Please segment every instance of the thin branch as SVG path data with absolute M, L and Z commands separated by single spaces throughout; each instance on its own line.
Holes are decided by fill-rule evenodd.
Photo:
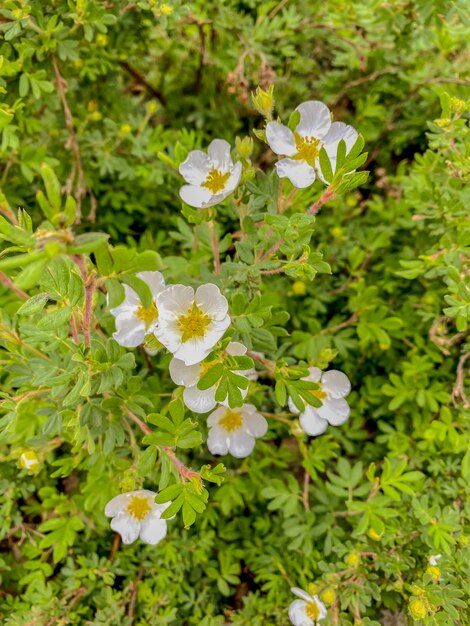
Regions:
M 17 287 L 16 287 L 8 276 L 2 272 L 0 272 L 0 283 L 1 283 L 16 294 L 20 299 L 24 300 L 28 300 L 30 298 L 27 294 Z
M 302 498 L 304 506 L 304 507 L 306 511 L 310 511 L 309 496 L 309 489 L 310 475 L 309 473 L 306 469 L 304 473 L 303 490 Z
M 215 224 L 214 220 L 210 220 L 208 224 L 211 236 L 211 242 L 213 254 L 214 262 L 214 270 L 215 274 L 220 274 L 220 256 L 219 252 L 217 236 L 215 228 Z
M 141 85 L 153 96 L 161 102 L 161 104 L 165 106 L 167 104 L 167 100 L 163 93 L 159 90 L 150 84 L 144 76 L 127 62 L 125 61 L 119 61 L 119 65 L 131 76 L 135 79 L 137 83 Z
M 72 169 L 71 179 L 75 178 L 75 168 L 77 173 L 77 182 L 75 190 L 75 197 L 77 204 L 76 224 L 81 221 L 81 198 L 84 196 L 86 191 L 85 178 L 82 165 L 80 150 L 74 126 L 72 114 L 66 98 L 66 90 L 67 84 L 60 72 L 59 67 L 55 55 L 51 55 L 51 59 L 56 77 L 57 86 L 63 109 L 67 128 L 69 134 L 69 138 L 65 147 L 70 149 L 72 153 L 74 161 Z
M 136 579 L 131 583 L 132 587 L 131 596 L 129 604 L 127 616 L 129 617 L 131 626 L 134 622 L 136 604 L 138 588 L 139 583 L 143 577 L 145 570 L 143 565 L 141 565 L 138 572 Z
M 455 405 L 461 400 L 463 405 L 465 409 L 470 409 L 470 402 L 465 393 L 465 377 L 464 373 L 465 369 L 465 364 L 467 360 L 470 356 L 470 350 L 461 356 L 458 363 L 457 368 L 457 375 L 455 383 L 452 392 L 452 398 Z

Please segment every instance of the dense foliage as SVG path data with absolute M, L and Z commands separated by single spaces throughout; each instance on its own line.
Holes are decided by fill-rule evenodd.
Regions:
M 317 594 L 327 608 L 326 625 L 468 625 L 470 501 L 469 392 L 470 243 L 469 10 L 465 0 L 384 2 L 380 0 L 197 2 L 68 0 L 5 0 L 0 9 L 0 297 L 1 301 L 0 618 L 7 626 L 162 624 L 211 626 L 287 624 L 292 585 Z M 208 452 L 206 416 L 189 411 L 169 374 L 170 354 L 155 341 L 134 350 L 120 346 L 112 337 L 116 322 L 109 310 L 121 304 L 125 285 L 135 290 L 147 308 L 152 296 L 138 273 L 161 270 L 167 284 L 216 284 L 229 301 L 231 325 L 215 356 L 219 358 L 229 339 L 245 343 L 249 356 L 232 356 L 206 372 L 206 387 L 218 383 L 234 408 L 242 403 L 237 372 L 256 367 L 246 398 L 268 420 L 268 430 L 247 458 L 217 457 Z M 297 104 L 322 99 L 338 119 L 353 125 L 363 136 L 368 156 L 361 157 L 361 138 L 331 173 L 322 152 L 322 172 L 327 181 L 298 190 L 275 173 L 275 156 L 263 140 L 273 92 L 276 117 L 295 128 Z M 212 208 L 194 209 L 180 202 L 178 168 L 192 149 L 205 147 L 216 137 L 229 141 L 244 169 L 242 183 L 230 198 Z M 167 537 L 157 545 L 122 545 L 110 528 L 104 507 L 116 494 L 143 488 L 159 492 L 159 502 L 171 501 Z M 303 382 L 308 366 L 345 371 L 352 383 L 350 420 L 316 437 L 307 437 L 286 400 L 319 406 L 315 384 Z

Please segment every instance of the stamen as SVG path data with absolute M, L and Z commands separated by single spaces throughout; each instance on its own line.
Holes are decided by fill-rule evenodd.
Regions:
M 313 167 L 316 160 L 319 154 L 321 146 L 320 145 L 320 140 L 313 137 L 301 137 L 296 133 L 294 133 L 295 137 L 297 150 L 297 154 L 292 158 L 307 161 L 307 163 Z
M 219 420 L 219 424 L 226 430 L 229 432 L 232 432 L 239 429 L 243 423 L 243 418 L 241 413 L 242 412 L 230 409 L 227 409 L 223 418 Z
M 319 616 L 320 616 L 320 611 L 318 606 L 316 602 L 314 601 L 307 603 L 305 610 L 306 613 L 309 618 L 316 622 L 317 621 Z
M 311 394 L 320 400 L 323 401 L 327 396 L 326 392 L 320 387 L 318 389 L 312 390 L 310 392 Z
M 211 323 L 211 318 L 207 315 L 194 303 L 192 308 L 184 315 L 180 316 L 177 323 L 182 335 L 182 340 L 183 342 L 200 337 L 204 337 L 207 327 Z
M 127 511 L 131 516 L 140 521 L 144 520 L 151 511 L 152 509 L 152 505 L 148 496 L 137 496 L 133 495 L 135 496 L 131 496 L 130 500 L 127 506 Z
M 145 322 L 147 329 L 158 317 L 158 312 L 155 304 L 150 305 L 152 306 L 146 308 L 142 304 L 138 308 L 136 314 L 139 319 Z
M 212 169 L 209 173 L 206 179 L 202 184 L 202 186 L 207 188 L 213 193 L 217 193 L 221 191 L 225 188 L 227 182 L 230 177 L 230 172 L 223 173 L 216 169 Z

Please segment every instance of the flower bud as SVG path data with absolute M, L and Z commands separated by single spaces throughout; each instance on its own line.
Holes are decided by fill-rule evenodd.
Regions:
M 357 551 L 353 551 L 348 554 L 345 559 L 346 564 L 354 568 L 358 566 L 360 562 L 360 555 Z
M 296 281 L 292 284 L 292 291 L 294 295 L 305 295 L 306 291 L 306 285 L 303 281 L 300 280 Z
M 429 565 L 426 570 L 426 573 L 435 581 L 439 580 L 441 576 L 441 571 L 438 567 L 433 565 Z
M 371 528 L 368 530 L 368 534 L 369 538 L 375 541 L 380 541 L 382 534 L 379 534 L 375 529 Z
M 131 133 L 132 129 L 131 125 L 126 123 L 125 123 L 121 125 L 120 129 L 120 133 L 123 134 L 127 134 Z
M 325 604 L 330 605 L 334 603 L 336 599 L 336 594 L 333 588 L 329 587 L 328 587 L 321 593 L 320 598 Z
M 466 106 L 465 102 L 461 99 L 456 97 L 450 97 L 450 102 L 449 100 L 450 108 L 451 110 L 458 113 L 461 113 L 465 111 Z
M 316 595 L 318 592 L 318 586 L 314 583 L 310 583 L 307 587 L 307 592 L 312 596 Z
M 242 139 L 238 137 L 236 138 L 235 143 L 236 148 L 240 157 L 247 159 L 252 155 L 253 151 L 253 142 L 252 138 L 247 136 Z
M 96 37 L 95 42 L 98 47 L 106 47 L 109 41 L 107 35 L 99 33 Z
M 20 467 L 29 471 L 35 471 L 39 466 L 39 460 L 35 451 L 33 450 L 25 450 L 21 455 L 19 461 Z
M 332 236 L 337 239 L 341 238 L 343 236 L 344 232 L 343 228 L 342 228 L 338 226 L 337 227 L 333 227 L 330 232 L 331 232 Z
M 448 127 L 451 123 L 450 119 L 446 118 L 439 118 L 434 120 L 434 123 L 441 128 L 443 128 Z
M 427 607 L 425 603 L 421 598 L 414 597 L 410 599 L 408 607 L 411 616 L 416 620 L 420 620 L 426 617 L 428 613 Z
M 272 120 L 272 114 L 274 106 L 274 99 L 273 97 L 274 85 L 270 85 L 266 91 L 257 86 L 256 94 L 252 94 L 252 101 L 254 106 L 259 113 L 268 120 Z
M 173 12 L 173 7 L 166 3 L 165 3 L 160 6 L 160 11 L 162 15 L 171 15 Z

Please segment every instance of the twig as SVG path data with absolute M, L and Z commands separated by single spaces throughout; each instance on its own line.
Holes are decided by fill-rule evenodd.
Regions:
M 94 286 L 94 277 L 93 273 L 91 273 L 85 285 L 85 307 L 84 312 L 82 330 L 83 328 L 84 340 L 85 346 L 89 348 L 91 344 L 91 331 L 92 309 L 92 305 Z
M 211 242 L 213 254 L 214 262 L 214 270 L 215 274 L 220 274 L 220 257 L 217 237 L 215 229 L 215 224 L 214 220 L 210 220 L 208 224 L 211 236 Z
M 356 312 L 354 312 L 349 319 L 341 323 L 334 326 L 328 327 L 322 330 L 320 334 L 324 334 L 337 332 L 339 330 L 349 327 L 353 325 L 357 322 L 358 318 L 358 316 Z
M 130 75 L 135 79 L 137 83 L 141 85 L 152 95 L 161 102 L 162 105 L 166 105 L 167 100 L 163 93 L 156 88 L 151 85 L 143 75 L 126 61 L 119 61 L 119 65 Z
M 111 549 L 110 554 L 108 558 L 111 562 L 113 561 L 121 544 L 121 537 L 117 532 L 114 536 Z
M 16 287 L 8 276 L 2 272 L 0 272 L 0 282 L 16 294 L 20 299 L 24 300 L 28 300 L 30 298 L 27 294 L 17 287 Z
M 306 469 L 304 473 L 303 490 L 302 498 L 304 506 L 304 507 L 306 511 L 310 511 L 309 496 L 309 489 L 310 475 L 309 473 Z
M 465 409 L 470 409 L 470 402 L 467 397 L 465 393 L 465 388 L 464 367 L 467 360 L 470 356 L 470 351 L 469 351 L 461 355 L 457 367 L 457 375 L 455 383 L 452 392 L 452 398 L 455 405 L 459 404 L 459 400 L 461 400 Z
M 131 583 L 132 587 L 131 595 L 127 615 L 130 619 L 130 624 L 132 625 L 134 621 L 136 604 L 138 588 L 139 583 L 142 578 L 144 574 L 145 570 L 143 565 L 141 565 L 138 572 L 136 579 Z
M 74 161 L 72 168 L 71 179 L 75 178 L 75 167 L 77 174 L 77 182 L 75 190 L 75 197 L 77 204 L 76 224 L 81 221 L 81 199 L 84 195 L 86 191 L 85 179 L 82 164 L 80 150 L 74 126 L 73 119 L 70 108 L 68 104 L 65 91 L 67 84 L 60 72 L 55 55 L 51 55 L 51 59 L 54 70 L 56 76 L 57 86 L 63 109 L 67 128 L 69 134 L 69 138 L 66 143 L 65 147 L 71 149 Z

